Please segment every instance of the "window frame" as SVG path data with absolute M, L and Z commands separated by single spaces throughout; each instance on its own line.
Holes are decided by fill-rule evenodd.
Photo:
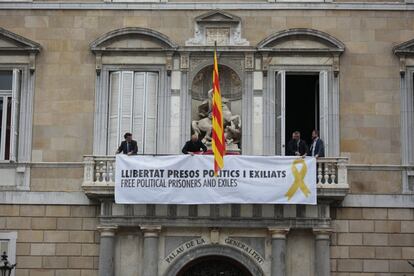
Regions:
M 33 107 L 34 99 L 34 73 L 29 71 L 29 64 L 0 64 L 0 71 L 13 71 L 18 70 L 21 72 L 20 81 L 20 86 L 19 91 L 17 91 L 15 102 L 18 106 L 15 118 L 17 127 L 17 136 L 14 142 L 14 152 L 15 156 L 14 160 L 0 160 L 0 163 L 9 163 L 30 162 L 31 152 L 32 128 Z M 16 81 L 14 77 L 12 81 Z
M 159 73 L 154 71 L 144 71 L 121 70 L 117 71 L 109 71 L 109 87 L 108 106 L 108 140 L 109 140 L 110 123 L 111 109 L 111 105 L 113 97 L 111 89 L 112 86 L 111 81 L 111 74 L 119 74 L 119 93 L 117 101 L 117 127 L 116 127 L 118 135 L 116 145 L 118 145 L 123 141 L 122 137 L 123 133 L 119 130 L 122 123 L 122 114 L 120 115 L 122 104 L 120 100 L 123 96 L 121 91 L 123 91 L 124 81 L 124 74 L 132 73 L 132 99 L 130 107 L 131 109 L 131 118 L 129 131 L 136 137 L 138 135 L 134 131 L 134 108 L 141 108 L 134 106 L 134 100 L 136 96 L 134 93 L 135 91 L 135 79 L 137 73 L 143 73 L 144 77 L 144 99 L 142 103 L 143 122 L 143 128 L 140 134 L 142 137 L 142 145 L 138 145 L 138 150 L 139 154 L 153 154 L 157 153 L 157 146 L 155 142 L 155 153 L 144 153 L 148 137 L 146 135 L 147 131 L 146 127 L 148 122 L 148 107 L 146 104 L 148 96 L 147 83 L 151 74 L 157 74 L 157 81 L 155 89 L 155 97 L 156 101 L 155 105 L 156 111 L 155 109 L 156 116 L 157 116 L 159 112 L 158 101 L 157 102 L 159 91 Z M 157 117 L 155 119 L 156 129 L 157 127 L 158 121 Z M 157 141 L 157 132 L 155 129 L 155 141 Z M 107 143 L 108 148 L 107 153 L 110 150 L 109 141 Z M 143 153 L 140 153 L 142 149 Z
M 167 79 L 167 71 L 165 65 L 151 64 L 142 64 L 120 65 L 113 64 L 111 65 L 102 65 L 102 70 L 97 73 L 96 80 L 95 108 L 94 129 L 93 155 L 111 155 L 114 153 L 108 153 L 108 132 L 109 128 L 108 123 L 110 96 L 110 73 L 116 71 L 150 72 L 154 72 L 158 73 L 159 80 L 158 78 L 157 110 L 157 123 L 156 130 L 157 134 L 156 149 L 157 150 L 156 154 L 168 153 L 168 139 L 169 129 L 170 97 L 171 91 L 167 88 L 171 85 L 168 77 Z
M 10 71 L 12 74 L 12 87 L 10 92 L 2 92 L 7 90 L 0 90 L 0 97 L 7 98 L 11 98 L 10 126 L 9 151 L 9 158 L 5 160 L 6 148 L 6 131 L 2 129 L 0 133 L 1 137 L 0 142 L 0 162 L 7 163 L 12 163 L 17 161 L 17 146 L 19 135 L 18 136 L 19 130 L 18 131 L 19 123 L 19 103 L 21 91 L 22 83 L 22 70 L 14 68 L 10 69 L 6 69 L 0 68 L 0 71 Z M 3 121 L 7 126 L 7 108 L 3 108 L 2 121 L 0 124 L 3 124 Z M 7 101 L 6 105 L 9 103 Z
M 284 72 L 285 77 L 287 73 L 319 73 L 320 80 L 324 80 L 324 83 L 320 82 L 323 91 L 320 90 L 320 103 L 324 103 L 324 106 L 320 106 L 320 127 L 321 138 L 325 143 L 325 152 L 326 156 L 339 156 L 340 151 L 339 142 L 340 135 L 339 132 L 339 77 L 335 75 L 333 65 L 272 65 L 268 67 L 267 80 L 267 91 L 265 91 L 263 99 L 263 105 L 267 107 L 263 109 L 264 126 L 263 131 L 263 137 L 269 137 L 269 143 L 263 143 L 263 152 L 267 153 L 271 155 L 284 153 L 282 146 L 284 138 L 284 128 L 279 135 L 276 133 L 278 129 L 278 124 L 281 124 L 280 128 L 283 128 L 283 123 L 278 123 L 277 117 L 279 108 L 282 113 L 285 103 L 281 103 L 282 106 L 278 107 L 277 98 L 278 89 L 276 85 L 277 72 Z M 282 89 L 285 85 L 282 80 Z M 327 76 L 322 77 L 323 74 Z M 279 150 L 279 144 L 281 145 Z M 323 116 L 323 121 L 321 118 Z
M 409 186 L 410 178 L 414 178 L 414 107 L 414 64 L 412 65 L 408 65 L 406 66 L 404 74 L 401 74 L 401 103 L 400 101 L 401 109 L 401 157 L 402 165 L 409 167 L 402 171 L 403 185 L 403 193 L 414 194 L 414 190 L 411 190 Z
M 414 65 L 412 66 L 407 66 L 405 76 L 401 76 L 402 93 L 401 94 L 401 119 L 402 131 L 401 135 L 402 139 L 401 144 L 402 154 L 402 158 L 403 164 L 410 165 L 414 165 L 414 105 Z
M 0 191 L 5 190 L 30 190 L 30 167 L 27 165 L 31 162 L 32 148 L 33 118 L 34 94 L 34 88 L 35 72 L 30 63 L 0 63 L 0 70 L 5 70 L 7 71 L 20 70 L 20 88 L 18 93 L 18 99 L 14 102 L 19 105 L 15 114 L 15 127 L 16 136 L 12 144 L 14 148 L 10 152 L 15 156 L 9 160 L 0 160 L 0 169 L 15 169 L 16 171 L 15 182 L 10 185 L 0 185 Z

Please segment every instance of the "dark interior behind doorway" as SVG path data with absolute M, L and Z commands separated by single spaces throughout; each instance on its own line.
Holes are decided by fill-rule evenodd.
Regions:
M 285 127 L 285 138 L 286 144 L 292 139 L 292 132 L 297 130 L 301 132 L 301 139 L 304 139 L 308 145 L 311 143 L 311 133 L 314 128 L 319 129 L 319 74 L 286 74 L 286 103 L 285 108 L 286 112 Z
M 194 260 L 183 268 L 176 276 L 253 276 L 242 264 L 230 258 L 222 256 L 208 256 L 206 257 L 202 257 Z

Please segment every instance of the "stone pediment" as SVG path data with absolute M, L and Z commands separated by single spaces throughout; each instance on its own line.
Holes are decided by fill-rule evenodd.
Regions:
M 212 46 L 215 42 L 220 46 L 249 46 L 249 42 L 245 39 L 242 36 L 241 18 L 226 12 L 218 10 L 214 10 L 201 15 L 195 18 L 194 36 L 186 41 L 185 46 Z
M 216 10 L 196 17 L 196 22 L 203 23 L 221 22 L 224 23 L 240 23 L 241 21 L 240 17 L 235 16 L 231 14 L 222 11 Z
M 179 47 L 166 36 L 153 30 L 136 27 L 129 27 L 112 31 L 103 35 L 93 42 L 91 43 L 90 47 L 93 52 L 118 52 L 149 51 L 169 51 L 174 50 Z
M 42 49 L 41 48 L 40 44 L 39 44 L 21 36 L 2 28 L 0 28 L 0 51 L 21 52 L 38 52 Z
M 414 55 L 414 39 L 407 41 L 400 44 L 396 45 L 393 49 L 394 54 L 399 55 L 397 56 L 410 55 Z
M 289 29 L 274 34 L 261 41 L 257 46 L 258 50 L 273 52 L 293 53 L 298 52 L 307 53 L 335 53 L 340 54 L 346 49 L 343 43 L 329 34 L 320 31 L 309 29 Z

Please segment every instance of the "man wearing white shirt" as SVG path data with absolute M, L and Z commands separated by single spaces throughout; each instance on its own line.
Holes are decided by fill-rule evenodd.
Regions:
M 308 156 L 312 156 L 316 158 L 323 157 L 325 156 L 324 143 L 319 137 L 319 131 L 315 129 L 315 130 L 312 131 L 312 139 L 313 141 L 310 147 L 308 154 Z

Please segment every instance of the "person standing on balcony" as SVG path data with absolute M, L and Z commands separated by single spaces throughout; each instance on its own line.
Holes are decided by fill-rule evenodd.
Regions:
M 117 154 L 121 153 L 129 155 L 136 155 L 138 151 L 138 149 L 137 142 L 134 140 L 132 140 L 132 134 L 127 132 L 127 133 L 124 134 L 124 139 L 125 139 L 120 145 L 116 153 Z
M 199 140 L 197 134 L 193 134 L 191 137 L 191 140 L 187 141 L 182 149 L 182 153 L 194 155 L 194 153 L 199 152 L 205 152 L 207 151 L 207 147 L 200 141 Z
M 292 135 L 292 140 L 290 140 L 287 146 L 286 153 L 287 156 L 300 156 L 305 157 L 308 152 L 308 148 L 305 141 L 300 139 L 300 133 L 299 131 L 295 131 Z
M 308 156 L 312 156 L 316 158 L 322 157 L 326 156 L 325 155 L 324 143 L 323 140 L 319 138 L 319 131 L 315 129 L 312 132 L 312 139 L 313 141 L 309 150 L 308 155 Z

